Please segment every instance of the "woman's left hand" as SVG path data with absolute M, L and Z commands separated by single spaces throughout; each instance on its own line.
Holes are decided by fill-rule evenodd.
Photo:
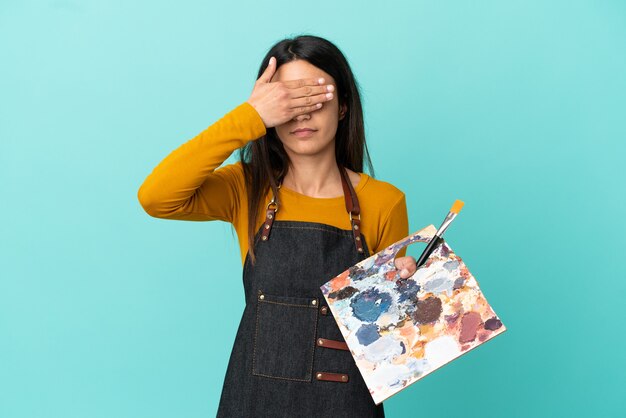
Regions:
M 416 261 L 414 257 L 410 256 L 405 256 L 403 257 L 397 257 L 395 260 L 395 267 L 400 270 L 400 278 L 405 279 L 411 276 L 415 273 L 416 269 Z

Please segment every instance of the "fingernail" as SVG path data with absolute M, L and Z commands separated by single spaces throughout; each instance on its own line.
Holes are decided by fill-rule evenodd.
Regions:
M 401 272 L 401 274 L 405 275 L 408 274 L 408 270 L 406 269 L 402 269 Z
M 324 78 L 319 78 L 318 80 L 319 84 L 323 84 L 324 82 Z

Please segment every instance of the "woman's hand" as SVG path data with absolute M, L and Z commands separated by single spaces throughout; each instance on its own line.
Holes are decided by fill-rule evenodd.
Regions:
M 298 115 L 308 113 L 321 108 L 323 103 L 332 99 L 335 87 L 331 84 L 324 84 L 324 79 L 311 78 L 274 82 L 270 81 L 276 70 L 276 59 L 271 57 L 267 68 L 255 83 L 254 88 L 247 102 L 256 109 L 267 128 L 283 124 Z
M 414 257 L 410 256 L 405 256 L 403 257 L 399 257 L 395 258 L 395 262 L 394 263 L 396 268 L 400 270 L 400 278 L 405 279 L 413 275 L 417 269 L 416 266 L 416 261 Z

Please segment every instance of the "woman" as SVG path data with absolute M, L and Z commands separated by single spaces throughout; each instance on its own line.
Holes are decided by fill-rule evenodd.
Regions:
M 292 417 L 296 416 L 337 417 L 384 417 L 383 405 L 375 405 L 319 288 L 323 284 L 349 267 L 409 235 L 405 195 L 398 189 L 363 173 L 363 161 L 366 157 L 371 170 L 364 134 L 362 109 L 356 82 L 345 58 L 336 46 L 321 37 L 301 36 L 278 42 L 266 54 L 250 97 L 215 123 L 168 155 L 149 175 L 139 190 L 138 197 L 147 214 L 158 218 L 202 221 L 219 220 L 231 222 L 237 231 L 241 251 L 246 304 L 230 357 L 217 414 L 221 417 Z M 397 254 L 396 263 L 402 279 L 415 273 L 415 258 L 405 256 L 406 246 Z M 240 161 L 217 169 L 235 149 L 240 149 Z

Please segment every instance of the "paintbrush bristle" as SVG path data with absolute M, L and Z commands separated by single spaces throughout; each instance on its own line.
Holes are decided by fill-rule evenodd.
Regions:
M 464 204 L 464 202 L 460 200 L 457 199 L 452 206 L 452 207 L 450 210 L 450 212 L 456 213 L 458 216 L 458 214 L 460 211 Z

